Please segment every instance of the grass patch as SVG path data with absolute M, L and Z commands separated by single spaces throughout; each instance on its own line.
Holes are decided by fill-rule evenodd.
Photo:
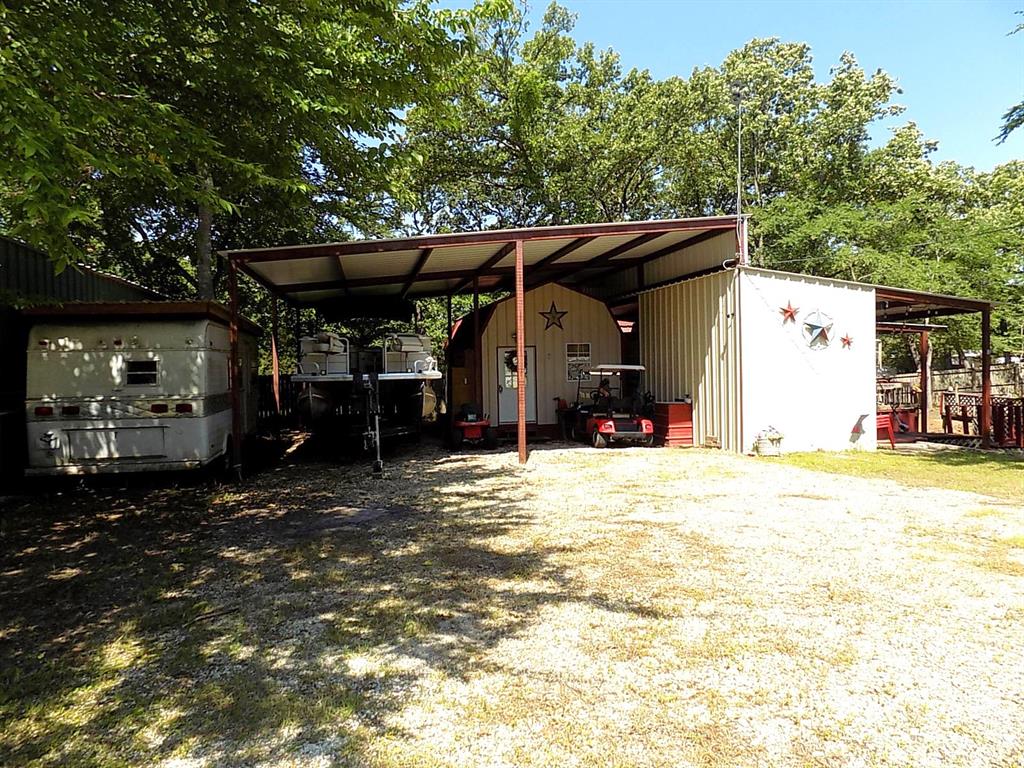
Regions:
M 951 450 L 929 453 L 900 455 L 889 452 L 850 451 L 837 454 L 820 452 L 788 454 L 781 459 L 786 464 L 812 470 L 860 477 L 889 479 L 909 486 L 941 488 L 971 492 L 1019 503 L 1024 497 L 1024 458 L 1007 453 L 960 450 Z

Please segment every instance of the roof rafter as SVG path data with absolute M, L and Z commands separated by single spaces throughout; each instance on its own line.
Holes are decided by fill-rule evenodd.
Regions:
M 573 264 L 568 274 L 582 271 L 605 263 L 640 246 L 665 234 L 664 232 L 648 232 L 632 238 L 628 241 L 586 261 Z M 528 281 L 527 288 L 535 288 L 553 282 L 556 277 L 539 275 L 532 281 Z
M 476 270 L 469 276 L 456 285 L 451 293 L 459 293 L 471 284 L 494 266 L 515 249 L 515 242 L 509 242 L 499 249 L 497 253 L 490 257 Z
M 411 273 L 403 286 L 399 298 L 404 299 L 415 282 L 420 275 L 434 249 L 425 247 L 422 251 Z

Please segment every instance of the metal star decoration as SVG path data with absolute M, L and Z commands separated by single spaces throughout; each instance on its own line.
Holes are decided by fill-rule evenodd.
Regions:
M 550 309 L 546 312 L 537 313 L 544 318 L 546 323 L 545 330 L 554 327 L 564 330 L 562 324 L 562 319 L 568 312 L 558 310 L 554 302 L 551 302 Z
M 848 334 L 847 334 L 840 338 L 842 343 L 843 348 L 852 348 L 852 337 Z
M 787 306 L 779 309 L 783 317 L 783 322 L 784 326 L 788 322 L 793 322 L 795 325 L 796 319 L 796 315 L 799 310 L 800 309 L 792 306 L 791 301 L 787 301 Z
M 833 323 L 831 318 L 818 310 L 816 310 L 805 317 L 803 325 L 803 332 L 807 340 L 809 346 L 814 349 L 823 348 L 827 347 L 831 340 L 831 334 Z

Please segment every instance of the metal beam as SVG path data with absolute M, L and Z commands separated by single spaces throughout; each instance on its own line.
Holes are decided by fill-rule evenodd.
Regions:
M 473 278 L 472 282 L 473 288 L 473 326 L 474 336 L 475 378 L 473 390 L 475 403 L 478 408 L 483 408 L 482 397 L 483 373 L 483 357 L 481 347 L 481 335 L 478 278 Z
M 660 232 L 642 234 L 622 244 L 584 262 L 575 263 L 567 270 L 566 275 L 575 273 L 601 265 L 642 245 L 665 234 Z M 528 287 L 532 289 L 554 281 L 557 277 L 539 275 Z
M 514 245 L 515 249 L 515 314 L 517 371 L 517 436 L 518 458 L 520 464 L 527 463 L 526 404 L 526 364 L 525 325 L 525 276 L 523 246 L 523 240 L 517 240 Z
M 583 278 L 578 282 L 587 282 L 609 276 L 634 267 L 642 267 L 648 263 L 691 247 L 729 231 L 721 229 L 713 229 L 698 234 L 683 241 L 678 242 L 636 259 L 622 260 L 621 266 L 617 263 L 604 271 L 595 275 Z
M 927 433 L 930 401 L 930 385 L 931 351 L 929 340 L 929 332 L 925 330 L 920 332 L 919 343 L 921 407 L 920 412 L 920 422 L 918 432 Z
M 241 369 L 239 343 L 239 303 L 237 274 L 238 266 L 234 259 L 228 259 L 228 281 L 230 316 L 229 327 L 230 401 L 232 421 L 231 428 L 232 462 L 231 469 L 241 472 L 242 446 L 241 407 L 240 382 L 241 378 Z
M 596 236 L 589 236 L 576 239 L 535 263 L 530 266 L 532 271 L 544 268 L 586 245 L 596 239 Z
M 423 249 L 413 269 L 404 285 L 400 294 L 400 298 L 404 299 L 424 268 L 433 250 L 432 248 Z
M 472 277 L 468 277 L 458 284 L 452 291 L 454 293 L 459 293 L 471 284 L 474 284 L 483 273 L 492 268 L 515 248 L 515 243 L 506 243 L 498 252 L 486 260 L 478 269 L 474 271 Z
M 982 311 L 981 321 L 982 387 L 982 400 L 979 421 L 980 432 L 983 445 L 987 447 L 991 445 L 992 409 L 991 363 L 991 308 L 987 305 Z
M 346 297 L 350 295 L 348 280 L 345 272 L 342 258 L 338 257 L 336 261 L 339 271 L 342 285 L 341 286 Z

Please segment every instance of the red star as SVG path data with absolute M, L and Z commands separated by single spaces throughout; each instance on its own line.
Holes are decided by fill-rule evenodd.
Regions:
M 788 301 L 786 307 L 779 308 L 783 318 L 783 323 L 792 322 L 796 322 L 796 315 L 799 309 L 792 306 L 791 301 Z
M 852 337 L 848 334 L 841 338 L 842 346 L 845 348 L 852 348 Z

